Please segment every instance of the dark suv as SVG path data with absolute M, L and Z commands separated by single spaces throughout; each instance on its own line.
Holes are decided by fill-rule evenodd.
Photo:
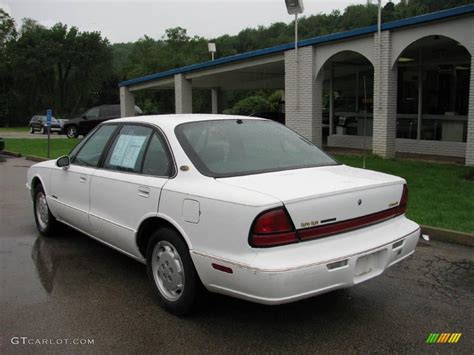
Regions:
M 103 122 L 111 119 L 120 118 L 120 105 L 101 105 L 103 106 L 94 107 L 90 109 L 80 116 L 76 117 L 65 122 L 63 127 L 64 131 L 68 138 L 76 138 L 80 135 L 85 135 L 89 132 L 99 124 Z M 141 109 L 137 106 L 135 106 L 135 115 L 141 115 L 142 113 Z

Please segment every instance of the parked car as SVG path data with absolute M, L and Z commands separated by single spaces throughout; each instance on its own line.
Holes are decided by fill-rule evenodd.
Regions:
M 31 118 L 31 119 L 29 123 L 30 133 L 33 134 L 37 131 L 43 134 L 47 134 L 47 116 L 43 115 L 36 115 Z M 50 130 L 51 132 L 55 132 L 59 134 L 61 134 L 63 131 L 62 121 L 53 117 L 51 119 L 51 125 Z
M 53 235 L 60 221 L 147 265 L 148 276 L 157 301 L 172 313 L 182 315 L 192 310 L 204 289 L 263 304 L 280 304 L 298 300 L 336 289 L 350 287 L 379 275 L 386 269 L 413 254 L 420 235 L 420 227 L 405 217 L 408 198 L 406 183 L 402 178 L 340 164 L 307 140 L 280 124 L 266 119 L 222 115 L 163 115 L 116 119 L 102 124 L 76 146 L 69 156 L 36 164 L 28 170 L 27 185 L 32 195 L 36 225 L 40 233 L 47 236 Z
M 105 121 L 112 119 L 118 118 L 121 116 L 120 111 L 120 105 L 101 105 L 103 106 L 94 107 L 79 116 L 69 120 L 64 126 L 64 131 L 68 138 L 76 138 L 80 135 L 85 135 L 93 129 L 99 124 Z M 135 115 L 139 115 L 144 114 L 138 106 L 135 106 Z

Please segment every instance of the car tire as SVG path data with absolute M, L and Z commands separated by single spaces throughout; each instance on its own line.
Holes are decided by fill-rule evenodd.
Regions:
M 47 131 L 46 127 L 43 126 L 41 129 L 41 132 L 44 136 L 47 132 Z
M 68 126 L 64 129 L 65 133 L 68 138 L 77 138 L 79 134 L 78 133 L 78 129 L 76 125 L 72 125 Z
M 190 255 L 188 246 L 180 235 L 174 230 L 167 228 L 163 228 L 156 231 L 150 238 L 147 249 L 147 272 L 153 291 L 157 303 L 169 312 L 175 315 L 182 316 L 189 314 L 195 309 L 205 291 L 200 279 L 196 271 Z
M 30 131 L 29 132 L 30 134 L 34 134 L 35 131 L 33 127 L 34 126 L 30 126 Z
M 41 235 L 46 236 L 54 236 L 58 229 L 58 224 L 59 224 L 55 218 L 51 213 L 48 206 L 46 198 L 46 194 L 41 184 L 38 184 L 35 189 L 34 192 L 33 204 L 34 208 L 34 215 L 37 228 Z

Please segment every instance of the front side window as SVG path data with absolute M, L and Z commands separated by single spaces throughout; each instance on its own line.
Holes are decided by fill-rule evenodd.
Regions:
M 79 152 L 71 158 L 71 163 L 78 165 L 86 166 L 97 167 L 98 164 L 103 151 L 109 140 L 116 129 L 117 125 L 104 125 L 97 130 L 80 148 Z
M 151 128 L 142 126 L 128 125 L 124 125 L 121 129 L 108 153 L 104 166 L 107 169 L 128 172 L 140 173 L 143 158 L 149 139 L 153 132 Z
M 178 139 L 186 153 L 193 163 L 202 174 L 213 177 L 226 177 L 311 167 L 334 165 L 338 163 L 304 138 L 280 124 L 271 121 L 238 119 L 239 120 L 216 120 L 184 123 L 176 127 L 175 131 Z

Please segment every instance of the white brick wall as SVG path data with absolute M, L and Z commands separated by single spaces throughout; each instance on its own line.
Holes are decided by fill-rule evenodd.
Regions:
M 396 139 L 396 152 L 413 153 L 420 154 L 435 155 L 457 157 L 464 157 L 466 153 L 466 143 L 462 142 L 453 142 L 443 141 L 425 140 L 403 139 Z
M 126 87 L 120 87 L 119 91 L 120 93 L 120 105 L 121 117 L 127 117 L 134 116 L 135 112 L 134 108 L 135 104 L 134 94 Z
M 286 125 L 310 140 L 318 146 L 322 146 L 322 81 L 321 77 L 315 78 L 315 48 L 311 46 L 298 48 L 298 64 L 296 61 L 295 50 L 285 51 L 285 107 Z M 298 73 L 296 73 L 296 67 L 298 67 Z M 298 84 L 296 89 L 296 79 Z
M 192 88 L 191 81 L 186 79 L 183 74 L 177 74 L 174 76 L 175 82 L 175 108 L 176 114 L 187 113 L 192 113 Z
M 378 68 L 379 63 L 378 56 L 378 33 L 374 37 L 374 61 L 375 65 L 374 70 L 374 113 L 373 136 L 373 153 L 385 157 L 393 157 L 395 153 L 396 123 L 397 101 L 397 67 L 391 69 L 391 51 L 390 44 L 391 34 L 388 30 L 381 33 L 380 70 Z M 379 72 L 381 78 L 380 93 L 378 89 L 378 80 Z
M 425 140 L 397 139 L 395 140 L 396 144 L 396 152 L 446 156 L 457 157 L 464 157 L 466 153 L 466 143 L 460 142 L 433 141 Z M 364 148 L 364 141 L 362 136 L 340 135 L 333 135 L 328 137 L 328 147 L 336 147 L 362 149 Z M 367 137 L 366 144 L 366 149 L 372 149 L 372 137 Z

